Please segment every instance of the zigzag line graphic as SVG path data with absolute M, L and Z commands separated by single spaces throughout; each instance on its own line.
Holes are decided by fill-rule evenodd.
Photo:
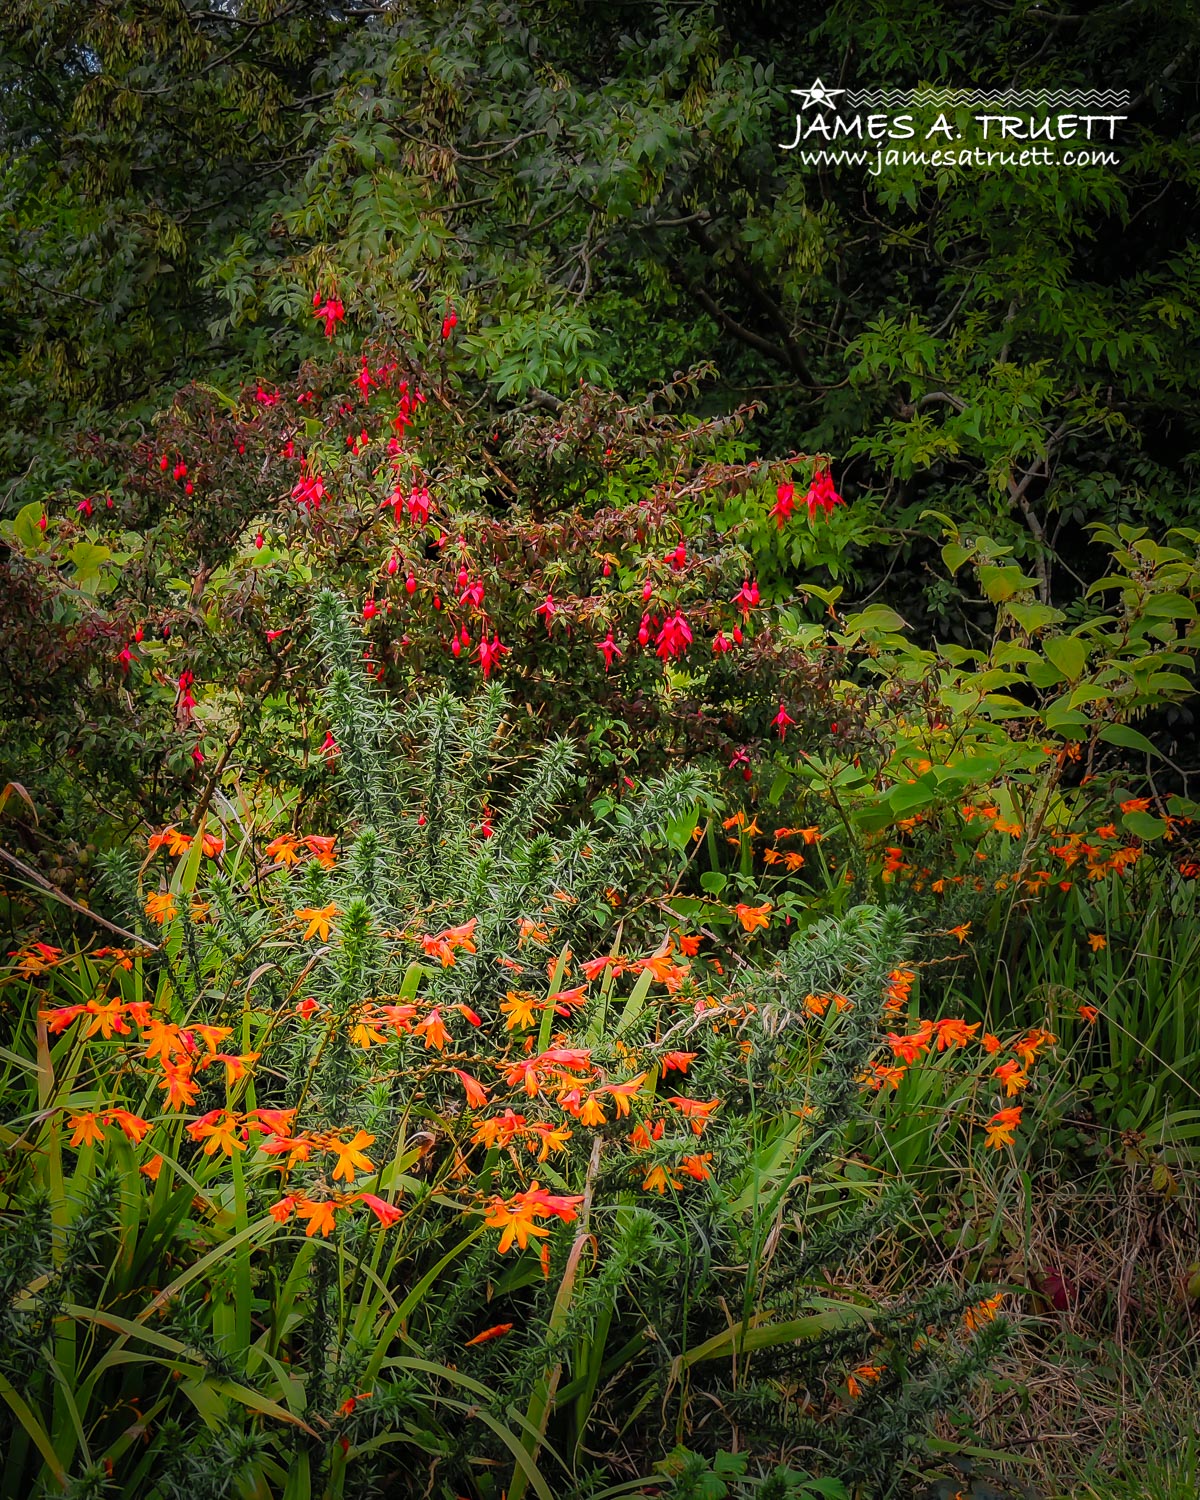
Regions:
M 1121 107 L 1129 105 L 1130 96 L 1127 90 L 981 90 L 917 88 L 908 90 L 890 89 L 846 90 L 846 103 L 854 107 L 877 106 L 892 108 L 908 105 L 967 107 L 990 105 L 1029 106 L 1050 104 L 1075 107 Z

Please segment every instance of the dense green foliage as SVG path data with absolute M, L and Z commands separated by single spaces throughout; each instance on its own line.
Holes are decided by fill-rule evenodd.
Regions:
M 1020 1476 L 1103 1500 L 1106 1465 L 1165 1500 L 1190 1492 L 1198 1309 L 1196 652 L 1200 649 L 1198 20 L 1192 0 L 769 3 L 449 0 L 14 0 L 0 20 L 0 853 L 4 871 L 0 1139 L 2 1494 L 307 1500 L 377 1494 L 566 1499 L 644 1492 L 698 1500 L 1021 1494 Z M 819 75 L 838 89 L 1126 90 L 1113 163 L 1032 170 L 804 165 L 791 90 Z M 354 1131 L 375 1142 L 369 1177 L 324 1175 Z M 531 1238 L 497 1252 L 493 1231 L 519 1219 Z

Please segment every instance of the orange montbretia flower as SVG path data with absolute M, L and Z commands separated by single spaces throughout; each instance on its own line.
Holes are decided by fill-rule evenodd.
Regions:
M 583 1201 L 582 1195 L 551 1195 L 534 1180 L 529 1189 L 506 1200 L 498 1196 L 491 1199 L 485 1223 L 489 1227 L 502 1229 L 498 1250 L 505 1254 L 515 1242 L 522 1251 L 526 1248 L 531 1237 L 545 1238 L 549 1231 L 534 1221 L 538 1218 L 558 1217 L 564 1223 L 573 1222 L 577 1214 L 577 1205 Z
M 307 924 L 303 940 L 308 940 L 316 936 L 323 942 L 328 940 L 333 919 L 340 914 L 339 909 L 334 902 L 320 908 L 305 908 L 297 909 L 294 914 L 296 919 Z
M 999 1150 L 1004 1146 L 1012 1144 L 1015 1131 L 1020 1122 L 1022 1111 L 1021 1107 L 1016 1106 L 999 1110 L 986 1124 L 986 1147 Z
M 233 1028 L 215 1026 L 204 1024 L 189 1025 L 189 1030 L 198 1035 L 205 1044 L 210 1056 L 215 1056 L 220 1043 L 233 1034 Z
M 82 1112 L 69 1116 L 67 1123 L 72 1132 L 69 1143 L 72 1147 L 79 1148 L 86 1145 L 103 1143 L 103 1133 L 99 1116 L 91 1112 Z
M 535 1025 L 535 1013 L 544 1008 L 544 1003 L 530 992 L 509 990 L 505 999 L 500 1006 L 501 1013 L 506 1017 L 506 1030 L 526 1029 Z
M 63 950 L 40 942 L 32 942 L 25 949 L 12 951 L 8 956 L 17 958 L 17 972 L 24 977 L 37 977 L 64 960 Z
M 891 1015 L 897 1014 L 903 1010 L 909 999 L 912 986 L 916 977 L 914 971 L 897 969 L 889 973 L 884 1004 L 884 1013 Z
M 722 1101 L 718 1098 L 705 1102 L 694 1100 L 679 1096 L 671 1096 L 666 1102 L 672 1104 L 689 1122 L 695 1135 L 701 1135 L 712 1115 L 720 1105 Z
M 482 1344 L 503 1336 L 512 1330 L 514 1325 L 510 1323 L 503 1323 L 489 1328 L 476 1335 L 464 1343 L 463 1347 L 467 1348 Z
M 237 1152 L 246 1151 L 245 1132 L 241 1132 L 243 1138 L 239 1140 L 240 1116 L 234 1112 L 214 1110 L 187 1127 L 188 1133 L 195 1142 L 204 1141 L 203 1149 L 204 1155 L 213 1155 L 219 1149 L 230 1159 Z
M 292 834 L 284 834 L 277 837 L 267 844 L 265 851 L 267 857 L 276 860 L 285 866 L 291 866 L 298 862 L 301 856 L 299 840 Z
M 451 1038 L 442 1018 L 440 1008 L 435 1006 L 428 1013 L 425 1018 L 413 1027 L 413 1034 L 423 1038 L 426 1049 L 444 1050 Z
M 174 896 L 171 892 L 163 892 L 148 894 L 145 901 L 145 910 L 148 917 L 162 926 L 178 917 L 178 912 Z
M 908 1065 L 912 1065 L 921 1056 L 929 1050 L 929 1044 L 934 1032 L 934 1023 L 926 1020 L 920 1022 L 916 1032 L 901 1036 L 891 1032 L 887 1033 L 887 1040 L 892 1050 L 893 1055 Z
M 470 1108 L 477 1109 L 485 1107 L 488 1103 L 489 1095 L 487 1087 L 471 1075 L 460 1069 L 456 1068 L 451 1070 L 457 1075 L 464 1090 L 467 1104 Z
M 256 1051 L 237 1055 L 217 1053 L 210 1058 L 202 1061 L 200 1067 L 204 1067 L 211 1063 L 222 1063 L 226 1071 L 226 1084 L 232 1084 L 249 1075 L 251 1066 L 261 1054 Z
M 1044 1046 L 1053 1045 L 1058 1039 L 1045 1029 L 1035 1027 L 1030 1029 L 1025 1035 L 1013 1042 L 1012 1049 L 1021 1058 L 1026 1069 L 1032 1064 L 1038 1051 Z
M 744 930 L 749 934 L 760 928 L 767 928 L 769 924 L 769 915 L 773 908 L 771 903 L 767 902 L 759 906 L 753 906 L 743 903 L 739 903 L 734 907 L 734 911 Z
M 185 1062 L 176 1064 L 164 1058 L 163 1063 L 163 1075 L 159 1084 L 166 1092 L 165 1106 L 170 1109 L 180 1109 L 193 1106 L 198 1096 L 198 1085 L 193 1081 L 191 1066 Z
M 365 1148 L 373 1144 L 376 1138 L 360 1129 L 349 1142 L 343 1142 L 336 1134 L 322 1137 L 322 1148 L 338 1158 L 332 1175 L 334 1181 L 342 1179 L 352 1183 L 358 1170 L 370 1172 L 375 1170 L 374 1165 L 365 1154 Z
M 326 1239 L 335 1227 L 335 1204 L 329 1200 L 316 1201 L 298 1197 L 293 1204 L 297 1217 L 307 1221 L 305 1232 L 307 1238 L 319 1233 Z
M 105 1112 L 104 1119 L 106 1124 L 118 1126 L 132 1144 L 137 1145 L 141 1143 L 153 1128 L 149 1122 L 123 1108 L 115 1107 Z
M 857 1367 L 847 1377 L 847 1389 L 850 1396 L 855 1398 L 860 1395 L 863 1384 L 877 1382 L 884 1372 L 884 1367 L 864 1364 Z
M 979 1023 L 967 1024 L 962 1019 L 946 1018 L 934 1022 L 932 1027 L 936 1040 L 937 1051 L 941 1052 L 952 1046 L 962 1047 L 966 1045 L 980 1028 Z
M 966 1309 L 963 1315 L 963 1324 L 967 1332 L 973 1333 L 994 1320 L 1003 1302 L 1004 1294 L 1000 1293 Z
M 315 862 L 322 867 L 328 869 L 333 868 L 335 861 L 336 837 L 332 836 L 308 835 L 302 841 L 308 848 L 312 854 Z
M 177 857 L 188 851 L 192 843 L 192 836 L 182 832 L 173 825 L 169 825 L 161 830 L 149 835 L 147 842 L 148 849 L 151 853 L 156 852 L 159 848 L 166 847 L 170 855 Z
M 659 1060 L 663 1074 L 671 1070 L 677 1070 L 686 1075 L 689 1064 L 699 1055 L 691 1052 L 672 1051 L 663 1054 Z
M 386 1228 L 397 1222 L 404 1216 L 401 1209 L 374 1194 L 366 1193 L 361 1193 L 356 1195 L 353 1201 L 364 1202 L 382 1226 Z
M 997 1066 L 993 1071 L 993 1076 L 997 1078 L 1003 1086 L 1007 1097 L 1012 1098 L 1021 1092 L 1028 1084 L 1028 1075 L 1021 1067 L 1019 1062 L 1011 1060 Z
M 654 1191 L 663 1196 L 669 1187 L 674 1190 L 678 1190 L 682 1185 L 679 1180 L 669 1173 L 665 1166 L 659 1164 L 647 1169 L 642 1184 L 643 1190 Z

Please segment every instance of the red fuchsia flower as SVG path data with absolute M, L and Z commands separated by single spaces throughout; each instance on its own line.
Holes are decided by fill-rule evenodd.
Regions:
M 314 295 L 313 304 L 315 317 L 320 321 L 324 321 L 326 339 L 333 339 L 335 326 L 344 319 L 345 314 L 344 307 L 341 301 L 333 297 L 329 297 L 322 303 L 320 293 Z
M 503 655 L 508 653 L 510 649 L 501 643 L 497 633 L 489 644 L 485 636 L 480 642 L 477 653 L 483 673 L 484 679 L 488 679 L 493 668 L 499 664 Z
M 360 371 L 355 379 L 355 383 L 358 387 L 364 401 L 368 399 L 370 389 L 379 383 L 371 374 L 365 354 L 361 359 Z
M 415 593 L 417 585 L 414 573 L 410 572 L 407 576 L 405 582 L 405 589 L 407 594 L 411 596 Z
M 254 542 L 256 550 L 261 550 L 264 544 L 264 535 L 260 532 L 255 535 Z
M 311 513 L 318 509 L 326 493 L 322 475 L 310 476 L 302 473 L 292 490 L 292 497 L 302 509 L 306 509 Z
M 681 612 L 677 610 L 674 614 L 666 618 L 656 638 L 656 654 L 663 659 L 672 659 L 682 654 L 692 642 L 693 636 L 687 621 Z
M 641 620 L 637 636 L 638 642 L 643 646 L 648 644 L 650 637 L 650 615 L 644 614 Z
M 536 609 L 535 613 L 543 617 L 549 633 L 553 618 L 559 611 L 559 607 L 554 599 L 552 592 L 548 591 L 543 603 Z
M 267 392 L 260 380 L 257 385 L 254 397 L 255 401 L 264 406 L 270 407 L 278 404 L 281 398 L 279 394 Z
M 399 571 L 399 560 L 396 553 L 392 552 L 385 566 L 385 571 L 388 576 L 393 576 Z
M 364 620 L 372 620 L 379 612 L 379 607 L 375 599 L 369 598 L 364 604 L 362 614 Z
M 427 487 L 414 485 L 405 500 L 405 505 L 411 520 L 420 526 L 428 523 L 431 500 L 430 493 Z
M 805 498 L 809 513 L 810 522 L 815 520 L 817 508 L 823 508 L 827 519 L 831 516 L 834 506 L 845 504 L 834 487 L 828 464 L 819 462 L 815 470 Z
M 685 543 L 681 540 L 673 552 L 668 554 L 665 560 L 675 571 L 683 569 L 687 559 L 687 553 Z
M 76 508 L 78 512 L 88 518 L 92 516 L 94 512 L 94 501 L 90 498 L 84 498 L 78 502 Z
M 723 654 L 733 649 L 732 644 L 728 638 L 724 634 L 723 630 L 719 630 L 713 641 L 713 652 L 717 654 Z
M 732 602 L 741 610 L 743 619 L 747 619 L 752 608 L 756 607 L 760 601 L 759 589 L 756 581 L 746 580 Z
M 782 529 L 793 513 L 795 508 L 794 491 L 794 485 L 790 483 L 781 483 L 777 489 L 777 499 L 769 514 L 776 519 L 778 528 Z
M 128 672 L 133 659 L 133 654 L 127 644 L 118 655 L 118 659 L 124 672 Z
M 48 524 L 48 517 L 43 513 L 38 522 L 39 529 L 44 532 L 47 528 Z
M 289 438 L 282 448 L 281 453 L 284 458 L 291 459 L 295 457 L 295 444 L 293 439 Z
M 325 738 L 320 748 L 320 752 L 325 758 L 328 765 L 332 766 L 333 762 L 340 753 L 340 748 L 333 736 L 331 731 L 327 731 Z
M 734 644 L 740 646 L 743 642 L 744 637 L 740 626 L 735 625 L 732 631 L 732 639 Z
M 778 712 L 771 722 L 778 728 L 781 740 L 786 738 L 786 728 L 796 722 L 787 712 L 785 705 L 781 699 Z
M 605 662 L 605 671 L 609 671 L 614 657 L 620 657 L 622 653 L 614 641 L 611 626 L 604 640 L 598 644 L 597 648 L 603 653 Z
M 448 339 L 449 335 L 457 325 L 458 319 L 455 311 L 452 306 L 443 320 L 441 331 L 441 336 L 443 340 Z
M 459 575 L 460 585 L 462 591 L 459 597 L 459 604 L 469 604 L 477 609 L 481 608 L 484 595 L 484 585 L 482 580 L 477 580 L 463 586 L 463 580 L 466 569 L 461 569 Z
M 169 468 L 169 457 L 165 454 L 160 457 L 159 462 L 160 470 L 164 472 Z
M 201 744 L 198 742 L 191 752 L 191 756 L 195 764 L 198 766 L 204 763 L 205 759 Z
M 172 472 L 172 477 L 177 480 L 186 478 L 188 473 L 188 469 L 185 462 L 179 461 Z

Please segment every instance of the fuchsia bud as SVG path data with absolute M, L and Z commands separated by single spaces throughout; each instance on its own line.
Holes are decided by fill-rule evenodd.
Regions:
M 393 576 L 398 572 L 399 566 L 398 556 L 393 552 L 388 559 L 385 570 L 389 576 Z
M 415 592 L 417 587 L 417 583 L 414 575 L 410 572 L 407 576 L 405 582 L 406 593 L 411 597 Z M 440 607 L 440 603 L 439 605 L 435 607 Z

